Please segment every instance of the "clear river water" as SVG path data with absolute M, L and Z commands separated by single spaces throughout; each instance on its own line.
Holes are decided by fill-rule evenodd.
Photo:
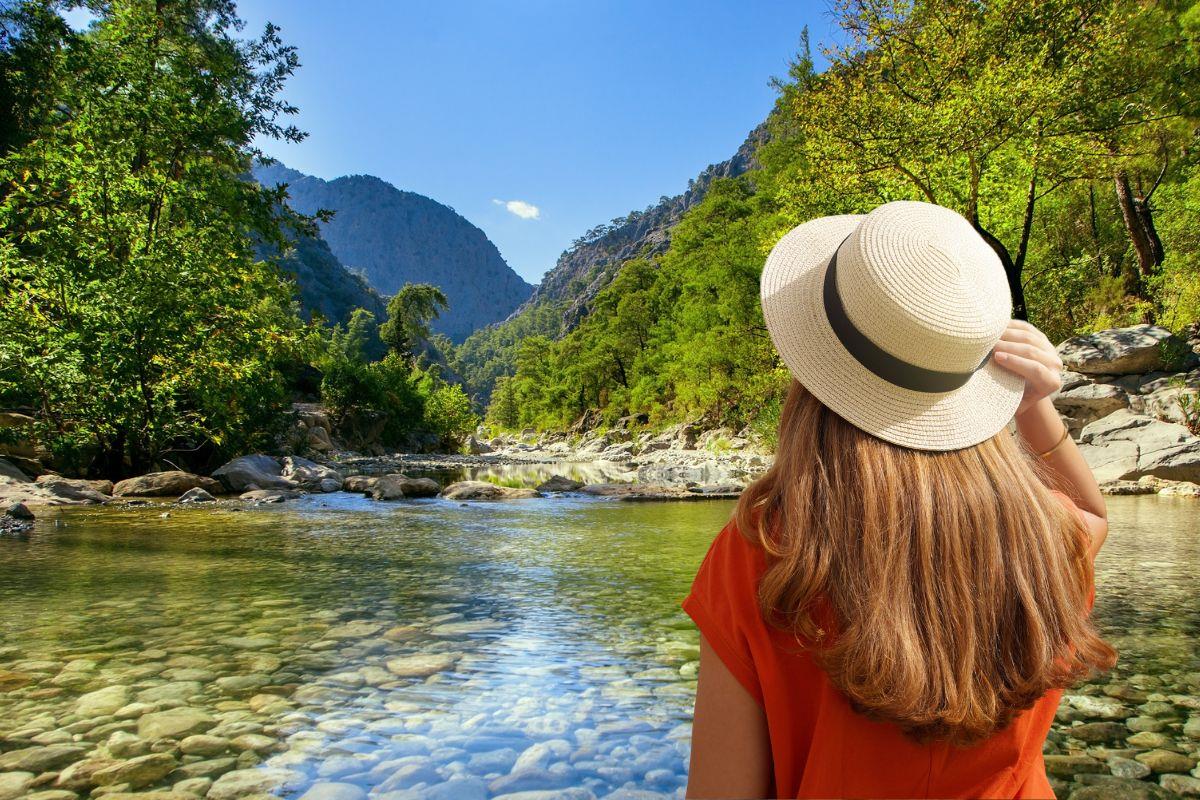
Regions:
M 543 790 L 546 797 L 683 797 L 698 651 L 696 631 L 679 606 L 705 550 L 732 511 L 732 501 L 634 503 L 584 496 L 463 504 L 437 499 L 381 503 L 339 492 L 263 508 L 83 508 L 42 517 L 28 541 L 0 540 L 0 789 L 86 797 L 94 786 L 176 789 L 180 796 L 245 797 L 264 792 L 328 800 L 489 797 Z M 1109 497 L 1112 531 L 1099 561 L 1096 613 L 1103 630 L 1121 650 L 1120 666 L 1102 681 L 1072 690 L 1048 744 L 1057 780 L 1117 770 L 1147 751 L 1162 750 L 1188 759 L 1200 746 L 1186 722 L 1200 713 L 1200 506 L 1185 498 Z M 1068 732 L 1074 725 L 1115 720 L 1129 730 L 1077 739 Z M 1128 776 L 1149 784 L 1188 765 L 1163 762 L 1149 776 L 1134 767 Z M 1142 730 L 1163 738 L 1132 747 L 1122 739 Z

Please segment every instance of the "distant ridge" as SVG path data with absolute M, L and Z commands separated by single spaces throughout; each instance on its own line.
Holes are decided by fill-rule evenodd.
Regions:
M 765 122 L 752 131 L 731 158 L 709 166 L 690 182 L 686 191 L 671 197 L 665 197 L 646 211 L 634 211 L 621 220 L 594 228 L 563 253 L 532 294 L 509 318 L 510 319 L 535 306 L 556 301 L 565 303 L 560 334 L 565 334 L 578 325 L 599 291 L 610 282 L 623 262 L 640 256 L 661 254 L 669 247 L 671 231 L 686 211 L 701 201 L 712 181 L 720 177 L 736 177 L 757 166 L 754 157 L 755 149 L 767 139 Z
M 384 295 L 394 294 L 407 282 L 436 284 L 446 293 L 450 307 L 431 327 L 459 343 L 476 329 L 504 319 L 532 294 L 533 288 L 512 270 L 486 235 L 452 209 L 423 195 L 401 190 L 374 176 L 354 175 L 326 181 L 277 164 L 254 167 L 254 177 L 265 186 L 288 183 L 289 206 L 308 215 L 322 208 L 337 212 L 330 223 L 320 223 L 321 234 L 331 251 L 348 269 L 362 272 L 371 286 Z

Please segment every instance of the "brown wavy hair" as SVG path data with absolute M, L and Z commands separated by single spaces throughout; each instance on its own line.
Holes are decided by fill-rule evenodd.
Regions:
M 918 741 L 941 739 L 968 746 L 999 730 L 1051 689 L 1068 687 L 1089 673 L 1110 668 L 1117 655 L 1091 625 L 1086 603 L 1093 579 L 1088 533 L 1082 521 L 1050 492 L 1043 470 L 1007 429 L 978 445 L 953 451 L 922 451 L 893 445 L 846 422 L 793 380 L 781 416 L 777 454 L 772 468 L 743 491 L 734 515 L 740 533 L 766 550 L 768 565 L 757 592 L 760 609 L 770 624 L 794 633 L 856 710 L 872 718 L 893 722 Z

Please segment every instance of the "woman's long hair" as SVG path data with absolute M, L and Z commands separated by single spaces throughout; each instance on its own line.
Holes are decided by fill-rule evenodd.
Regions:
M 916 740 L 947 739 L 966 746 L 1002 728 L 1049 689 L 1067 687 L 1095 669 L 1110 669 L 1117 655 L 1090 624 L 1086 603 L 1093 576 L 1086 527 L 1048 490 L 1038 466 L 1007 429 L 976 446 L 950 451 L 923 451 L 895 446 L 847 423 L 793 380 L 782 414 L 776 459 L 771 469 L 743 491 L 734 521 L 743 536 L 765 548 L 768 566 L 759 586 L 759 606 L 769 623 L 796 634 L 856 710 L 876 719 L 894 722 Z

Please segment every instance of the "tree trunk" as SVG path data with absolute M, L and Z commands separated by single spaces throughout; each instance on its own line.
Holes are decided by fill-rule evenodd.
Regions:
M 1001 241 L 975 221 L 974 226 L 977 231 L 998 256 L 1004 268 L 1007 277 L 1013 304 L 1013 318 L 1027 320 L 1027 312 L 1023 288 L 1021 280 L 1022 268 L 1015 263 L 1007 248 Z
M 1114 186 L 1124 225 L 1137 258 L 1137 271 L 1126 270 L 1126 293 L 1146 300 L 1146 279 L 1155 273 L 1164 259 L 1163 248 L 1155 228 L 1149 203 L 1143 198 L 1138 197 L 1132 190 L 1127 172 L 1121 167 L 1114 171 Z

